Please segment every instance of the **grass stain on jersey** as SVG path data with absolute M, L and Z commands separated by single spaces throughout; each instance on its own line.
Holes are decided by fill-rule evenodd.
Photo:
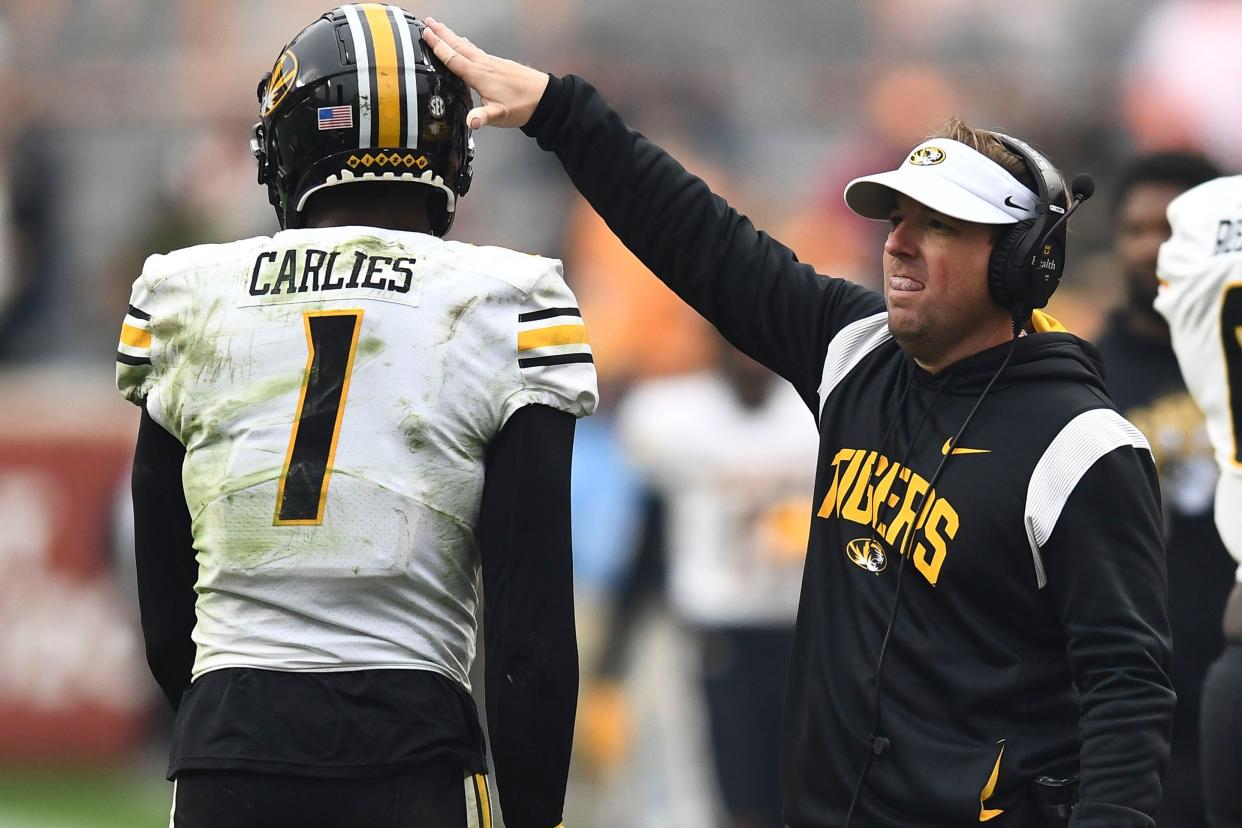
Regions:
M 176 435 L 187 445 L 193 438 L 193 415 L 187 415 L 184 389 L 200 383 L 214 383 L 228 370 L 230 379 L 234 378 L 233 358 L 228 355 L 228 343 L 223 341 L 221 348 L 216 346 L 227 336 L 223 329 L 224 299 L 215 299 L 205 310 L 190 305 L 185 313 L 172 315 L 151 325 L 153 336 L 168 343 L 170 368 L 166 377 L 162 382 L 167 389 L 165 396 L 170 424 L 180 432 Z
M 351 255 L 355 251 L 360 251 L 369 256 L 381 255 L 395 251 L 409 252 L 405 245 L 400 241 L 383 239 L 373 236 L 361 236 L 345 241 L 332 249 L 341 251 L 343 258 Z
M 289 550 L 278 550 L 279 540 L 286 544 L 293 540 L 289 534 L 276 537 L 265 524 L 256 531 L 239 530 L 239 526 L 248 522 L 249 516 L 246 512 L 262 515 L 262 520 L 269 520 L 271 509 L 267 502 L 258 505 L 244 494 L 248 489 L 276 479 L 281 472 L 279 468 L 264 470 L 228 480 L 227 491 L 203 492 L 201 504 L 190 500 L 190 490 L 187 485 L 187 502 L 191 504 L 195 545 L 201 564 L 221 567 L 227 570 L 251 571 L 273 559 L 274 552 L 281 551 L 288 555 Z
M 451 307 L 446 315 L 447 327 L 444 337 L 436 342 L 437 345 L 445 344 L 454 338 L 463 317 L 481 301 L 481 296 L 473 296 Z
M 399 428 L 405 439 L 406 446 L 411 453 L 416 454 L 424 450 L 430 443 L 426 430 L 425 424 L 422 418 L 412 410 L 410 401 L 403 397 L 398 403 L 409 411 L 399 424 Z
M 386 348 L 386 344 L 379 337 L 373 336 L 364 336 L 360 338 L 357 346 L 359 355 L 364 358 L 371 358 L 379 354 Z
M 291 428 L 296 406 L 296 393 L 301 387 L 303 378 L 300 372 L 237 385 L 229 389 L 227 393 L 201 405 L 198 409 L 187 411 L 183 407 L 182 419 L 185 442 L 192 448 L 183 469 L 183 479 L 187 503 L 193 516 L 215 499 L 279 477 L 283 468 L 284 456 L 272 456 L 270 467 L 239 477 L 229 471 L 233 465 L 237 436 L 228 432 L 228 423 L 241 411 L 257 408 L 285 396 L 289 397 L 288 426 L 281 424 L 280 428 Z
M 224 299 L 215 299 L 205 311 L 191 322 L 191 331 L 179 341 L 183 351 L 182 357 L 184 365 L 198 376 L 199 382 L 214 382 L 220 378 L 233 361 L 229 355 L 227 341 L 223 343 L 223 347 L 217 347 L 217 343 L 227 339 L 231 335 L 224 330 L 223 317 Z

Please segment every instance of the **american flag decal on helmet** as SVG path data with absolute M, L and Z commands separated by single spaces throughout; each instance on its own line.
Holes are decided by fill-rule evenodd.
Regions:
M 331 129 L 350 128 L 354 126 L 352 106 L 339 106 L 335 107 L 318 107 L 318 127 L 320 131 Z

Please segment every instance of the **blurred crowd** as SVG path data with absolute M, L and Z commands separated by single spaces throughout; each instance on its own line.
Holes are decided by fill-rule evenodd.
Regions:
M 246 144 L 257 109 L 255 86 L 289 36 L 327 8 L 321 0 L 5 0 L 0 6 L 0 524 L 0 763 L 125 756 L 163 740 L 166 722 L 143 667 L 126 564 L 125 474 L 136 418 L 110 387 L 116 336 L 131 283 L 146 256 L 191 244 L 270 234 L 277 229 Z M 850 214 L 840 193 L 851 177 L 896 166 L 907 151 L 952 114 L 1026 138 L 1046 151 L 1067 173 L 1090 172 L 1100 194 L 1072 221 L 1068 273 L 1050 309 L 1072 332 L 1094 339 L 1128 295 L 1117 247 L 1113 190 L 1131 158 L 1160 149 L 1200 152 L 1226 172 L 1242 170 L 1242 112 L 1235 89 L 1242 70 L 1242 2 L 1234 0 L 791 0 L 626 0 L 427 0 L 407 8 L 443 19 L 486 48 L 552 71 L 587 76 L 635 124 L 820 271 L 876 286 L 884 227 Z M 478 135 L 475 185 L 461 207 L 453 238 L 559 256 L 587 320 L 600 382 L 600 414 L 579 424 L 575 468 L 575 550 L 584 674 L 577 758 L 567 811 L 569 823 L 603 828 L 767 826 L 770 792 L 761 778 L 745 791 L 719 780 L 755 777 L 729 764 L 736 753 L 765 755 L 766 717 L 777 704 L 810 501 L 815 436 L 801 449 L 781 420 L 782 391 L 729 355 L 708 326 L 649 275 L 572 190 L 556 164 L 520 135 L 489 131 Z M 728 426 L 760 410 L 790 459 L 743 468 L 714 466 L 709 446 L 696 456 L 685 435 L 714 433 L 725 446 L 763 445 L 764 434 Z M 720 744 L 721 719 L 751 710 L 755 742 Z M 90 672 L 119 674 L 101 683 L 71 677 L 81 659 L 72 642 L 89 641 Z M 673 446 L 705 476 L 693 480 L 668 467 Z M 731 595 L 771 596 L 770 613 L 746 612 Z M 697 525 L 731 527 L 703 549 Z M 83 741 L 82 721 L 114 724 Z

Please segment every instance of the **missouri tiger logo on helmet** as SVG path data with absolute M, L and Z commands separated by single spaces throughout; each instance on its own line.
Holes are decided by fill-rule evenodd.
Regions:
M 278 105 L 293 86 L 298 76 L 298 61 L 295 52 L 285 50 L 278 59 L 272 71 L 268 76 L 266 87 L 262 94 L 261 101 L 261 116 L 269 113 Z
M 431 201 L 433 230 L 438 236 L 449 232 L 459 197 L 466 195 L 472 179 L 473 140 L 464 119 L 472 100 L 466 84 L 446 69 L 421 39 L 422 21 L 397 6 L 377 3 L 346 4 L 330 11 L 299 33 L 282 51 L 273 68 L 259 83 L 260 121 L 252 128 L 251 149 L 259 165 L 259 183 L 268 185 L 269 197 L 284 228 L 300 228 L 308 200 L 325 188 L 363 181 L 405 182 L 433 187 L 443 197 Z M 425 159 L 425 163 L 405 163 L 407 158 Z

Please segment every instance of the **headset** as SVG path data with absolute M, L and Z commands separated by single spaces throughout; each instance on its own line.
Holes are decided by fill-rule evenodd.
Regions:
M 1012 313 L 1016 323 L 1023 323 L 1034 309 L 1045 307 L 1059 284 L 1066 263 L 1066 219 L 1094 193 L 1094 183 L 1089 175 L 1079 174 L 1072 182 L 1072 200 L 1067 199 L 1065 184 L 1059 172 L 1045 156 L 1023 141 L 999 132 L 991 132 L 1004 147 L 1018 156 L 1031 173 L 1036 185 L 1035 217 L 1020 221 L 1005 229 L 995 243 L 990 257 L 987 276 L 989 293 L 994 302 Z

